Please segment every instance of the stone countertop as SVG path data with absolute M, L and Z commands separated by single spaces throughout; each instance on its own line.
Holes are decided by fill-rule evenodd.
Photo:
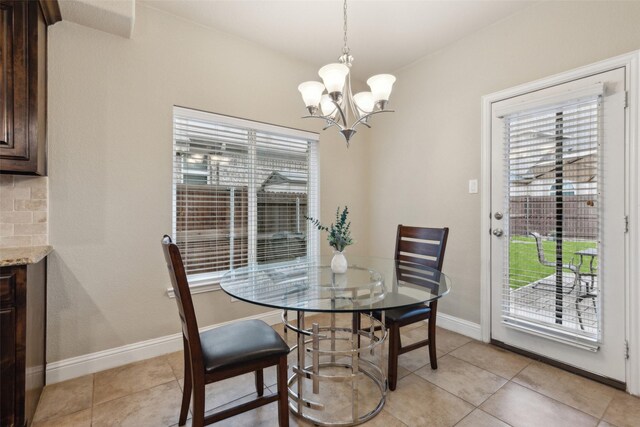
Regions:
M 44 246 L 24 247 L 14 247 L 0 248 L 0 267 L 12 266 L 30 264 L 34 264 L 39 262 L 53 251 L 53 247 L 49 245 Z

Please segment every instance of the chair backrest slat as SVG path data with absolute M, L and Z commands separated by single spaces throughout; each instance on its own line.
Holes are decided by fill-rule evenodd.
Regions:
M 421 255 L 433 258 L 437 258 L 440 254 L 440 242 L 438 241 L 431 244 L 426 243 L 426 241 L 422 241 L 400 240 L 398 243 L 398 252 L 412 254 Z
M 413 263 L 418 264 L 425 265 L 432 268 L 436 268 L 436 263 L 435 259 L 431 259 L 412 256 L 401 253 L 396 256 L 396 260 L 408 263 Z
M 405 226 L 400 224 L 397 231 L 397 235 L 395 255 L 395 259 L 405 262 L 409 262 L 427 266 L 441 271 L 444 259 L 444 255 L 449 232 L 449 228 L 429 228 Z
M 170 236 L 165 235 L 162 240 L 163 250 L 176 300 L 177 305 L 182 326 L 183 336 L 188 341 L 192 363 L 197 363 L 202 361 L 202 351 L 197 321 L 192 300 L 188 282 L 180 251 L 177 245 L 173 243 Z

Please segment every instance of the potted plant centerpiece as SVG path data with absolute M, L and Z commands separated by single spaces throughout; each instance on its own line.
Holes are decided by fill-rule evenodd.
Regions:
M 334 255 L 331 262 L 331 268 L 334 273 L 346 273 L 348 265 L 344 252 L 346 247 L 354 243 L 351 235 L 350 228 L 351 222 L 347 220 L 349 211 L 346 205 L 341 213 L 339 206 L 336 211 L 336 221 L 328 227 L 322 225 L 319 220 L 311 217 L 304 217 L 308 220 L 319 230 L 328 232 L 327 240 L 332 248 L 334 248 Z

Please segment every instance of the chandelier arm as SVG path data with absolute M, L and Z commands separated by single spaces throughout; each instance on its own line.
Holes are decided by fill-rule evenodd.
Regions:
M 394 112 L 394 110 L 381 110 L 377 111 L 374 111 L 363 116 L 358 120 L 354 123 L 351 129 L 355 129 L 356 126 L 362 123 L 363 123 L 368 127 L 371 128 L 369 127 L 371 126 L 366 123 L 364 123 L 364 120 L 365 120 L 369 117 L 376 114 L 388 112 Z
M 344 113 L 342 109 L 338 103 L 336 101 L 332 100 L 332 102 L 336 107 L 338 111 L 340 114 L 344 126 L 340 126 L 342 130 L 343 128 L 347 126 L 347 121 Z
M 323 119 L 329 122 L 329 126 L 326 127 L 322 130 L 325 130 L 332 126 L 336 126 L 340 128 L 340 130 L 344 130 L 346 128 L 343 126 L 338 122 L 334 120 L 328 116 L 314 115 L 308 115 L 306 116 L 302 116 L 302 118 L 310 118 Z
M 335 126 L 339 128 L 341 130 L 343 130 L 345 127 L 335 120 L 328 116 L 322 116 L 322 118 L 326 120 L 328 122 L 328 126 L 324 129 L 331 127 L 331 126 Z
M 323 131 L 330 128 L 331 127 L 335 126 L 338 127 L 341 132 L 344 128 L 342 125 L 328 116 L 323 116 L 319 118 L 321 118 L 325 119 L 327 123 L 326 122 L 326 126 L 323 129 Z

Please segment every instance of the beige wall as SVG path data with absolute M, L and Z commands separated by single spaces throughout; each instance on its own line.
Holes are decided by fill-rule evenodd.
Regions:
M 160 237 L 171 229 L 171 108 L 174 104 L 318 132 L 322 123 L 299 119 L 303 111 L 296 84 L 314 77 L 319 64 L 304 64 L 233 37 L 179 19 L 139 4 L 133 39 L 125 39 L 63 21 L 50 28 L 49 75 L 49 162 L 50 241 L 56 249 L 49 262 L 48 358 L 50 362 L 179 332 L 175 302 L 164 295 L 169 283 L 160 248 Z M 331 221 L 337 204 L 350 204 L 356 242 L 348 253 L 391 256 L 397 223 L 451 227 L 445 270 L 453 277 L 454 291 L 440 304 L 443 312 L 479 323 L 480 223 L 480 194 L 467 194 L 467 180 L 480 177 L 480 96 L 640 48 L 640 2 L 543 2 L 479 32 L 396 73 L 398 78 L 392 101 L 397 113 L 376 119 L 373 131 L 362 129 L 347 151 L 335 131 L 320 134 L 322 220 Z M 221 291 L 194 296 L 201 326 L 258 313 L 261 309 L 242 303 L 232 303 Z
M 170 285 L 160 246 L 161 236 L 171 230 L 172 105 L 178 105 L 313 131 L 321 130 L 322 122 L 300 120 L 305 110 L 296 88 L 299 82 L 313 78 L 319 65 L 304 64 L 233 37 L 185 21 L 143 5 L 137 5 L 134 38 L 126 39 L 63 21 L 50 28 L 49 73 L 49 129 L 50 241 L 55 250 L 49 261 L 48 358 L 51 362 L 179 332 L 176 304 L 164 294 Z M 322 219 L 330 220 L 338 204 L 350 203 L 354 221 L 353 230 L 360 244 L 352 250 L 354 254 L 368 249 L 368 161 L 365 140 L 355 141 L 348 151 L 335 131 L 323 132 L 320 141 L 322 205 Z M 239 302 L 230 304 L 230 298 L 221 291 L 194 296 L 200 327 L 260 312 L 260 308 Z
M 480 177 L 480 117 L 481 97 L 487 94 L 595 62 L 640 48 L 640 2 L 602 2 L 542 2 L 458 42 L 398 72 L 392 101 L 397 113 L 378 122 L 371 138 L 370 168 L 371 244 L 373 254 L 387 255 L 393 246 L 396 225 L 400 223 L 424 226 L 447 226 L 451 228 L 444 269 L 453 279 L 453 291 L 441 303 L 440 310 L 448 314 L 480 323 L 480 227 L 481 215 L 480 208 L 480 194 L 468 194 L 467 180 Z

